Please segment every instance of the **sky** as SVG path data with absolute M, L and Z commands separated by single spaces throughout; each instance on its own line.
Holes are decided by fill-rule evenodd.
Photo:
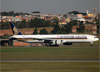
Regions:
M 97 8 L 97 12 L 100 12 L 99 9 L 100 11 L 100 0 L 0 0 L 0 11 L 4 12 L 5 11 L 9 12 L 10 11 L 19 12 L 30 13 L 34 11 L 39 11 L 44 14 L 50 13 L 51 14 L 67 14 L 69 12 L 74 11 L 85 12 L 85 14 L 88 9 L 90 11 L 88 12 L 93 12 L 93 8 Z

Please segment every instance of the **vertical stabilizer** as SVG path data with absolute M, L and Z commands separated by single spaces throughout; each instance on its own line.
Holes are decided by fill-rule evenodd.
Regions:
M 13 23 L 9 23 L 11 29 L 13 33 L 13 35 L 22 35 L 22 34 L 19 30 Z

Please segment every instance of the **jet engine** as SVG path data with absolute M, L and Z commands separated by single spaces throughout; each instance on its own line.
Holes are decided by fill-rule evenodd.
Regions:
M 62 43 L 65 45 L 72 45 L 72 43 Z
M 52 45 L 57 45 L 57 46 L 62 44 L 63 41 L 61 40 L 54 40 L 49 44 Z

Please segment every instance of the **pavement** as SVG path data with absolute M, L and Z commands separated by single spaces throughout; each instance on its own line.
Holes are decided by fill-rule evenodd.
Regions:
M 82 62 L 80 61 L 84 62 L 88 62 L 87 61 L 91 62 L 96 61 L 100 61 L 100 60 L 0 60 L 0 62 L 17 62 L 15 61 L 19 62 L 23 62 L 28 61 L 26 62 L 33 61 L 51 61 L 49 62 L 53 61 L 57 62 L 58 61 L 62 61 L 60 62 L 65 61 L 78 62 Z

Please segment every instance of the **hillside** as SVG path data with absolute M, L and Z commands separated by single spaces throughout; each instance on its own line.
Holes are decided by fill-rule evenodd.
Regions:
M 27 35 L 28 34 L 32 34 L 35 28 L 22 28 L 24 29 L 19 29 L 22 33 L 23 34 Z M 3 34 L 12 35 L 12 31 L 9 29 L 2 29 L 4 30 L 0 30 L 0 36 L 1 36 L 5 35 Z M 36 28 L 38 29 L 38 33 L 41 29 L 45 28 L 49 33 L 52 29 L 53 31 L 53 27 L 42 27 L 40 28 Z

